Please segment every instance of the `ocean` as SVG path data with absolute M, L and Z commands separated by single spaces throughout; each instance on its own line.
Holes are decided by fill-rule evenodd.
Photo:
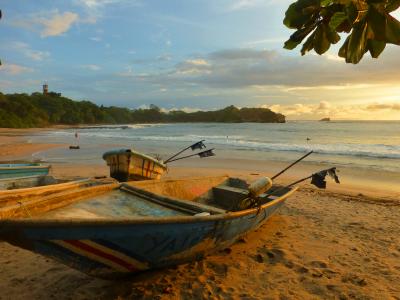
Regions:
M 271 161 L 293 161 L 312 149 L 315 153 L 307 158 L 305 162 L 380 170 L 400 172 L 400 121 L 333 121 L 329 122 L 309 121 L 291 121 L 282 124 L 236 123 L 232 124 L 222 123 L 190 123 L 168 124 L 142 124 L 110 126 L 93 126 L 76 129 L 58 129 L 40 134 L 34 138 L 42 142 L 53 143 L 65 143 L 72 144 L 76 142 L 74 135 L 78 132 L 81 149 L 77 151 L 62 149 L 52 149 L 47 151 L 35 153 L 34 158 L 43 159 L 50 162 L 72 161 L 77 162 L 96 162 L 102 160 L 101 156 L 105 151 L 116 148 L 133 148 L 165 159 L 181 149 L 200 140 L 204 140 L 208 150 L 213 147 L 217 156 L 223 158 L 234 158 Z M 189 150 L 186 154 L 193 153 Z

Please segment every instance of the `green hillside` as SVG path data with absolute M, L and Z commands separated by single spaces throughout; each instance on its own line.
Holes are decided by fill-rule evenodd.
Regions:
M 0 93 L 0 127 L 5 128 L 18 128 L 41 127 L 63 124 L 67 125 L 88 124 L 116 124 L 139 123 L 161 123 L 184 122 L 220 122 L 229 123 L 248 122 L 271 123 L 285 123 L 285 116 L 281 114 L 275 113 L 268 109 L 264 108 L 243 108 L 239 109 L 234 106 L 230 106 L 220 110 L 212 111 L 201 111 L 190 113 L 179 111 L 162 112 L 157 106 L 151 105 L 149 109 L 132 109 L 110 106 L 112 107 L 99 106 L 89 101 L 74 101 L 65 97 L 60 96 L 55 93 L 50 92 L 47 96 L 40 93 L 26 94 L 4 94 Z

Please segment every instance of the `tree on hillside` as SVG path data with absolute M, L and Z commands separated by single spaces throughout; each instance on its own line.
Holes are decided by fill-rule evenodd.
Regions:
M 362 58 L 365 53 L 369 51 L 372 58 L 376 58 L 382 53 L 387 43 L 391 44 L 400 45 L 400 22 L 389 14 L 398 9 L 400 5 L 400 0 L 297 0 L 287 9 L 283 23 L 289 28 L 296 30 L 285 43 L 284 48 L 291 50 L 295 48 L 305 40 L 301 49 L 301 54 L 304 55 L 313 49 L 317 53 L 321 55 L 327 51 L 332 44 L 336 44 L 341 38 L 339 33 L 343 33 L 346 38 L 339 51 L 338 55 L 344 58 L 347 63 L 357 64 Z

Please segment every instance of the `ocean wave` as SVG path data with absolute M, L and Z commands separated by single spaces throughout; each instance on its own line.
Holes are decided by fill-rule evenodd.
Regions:
M 264 151 L 276 151 L 297 152 L 302 153 L 313 150 L 315 154 L 326 155 L 333 155 L 372 158 L 377 158 L 400 159 L 400 145 L 374 144 L 363 144 L 347 143 L 323 144 L 291 143 L 282 143 L 261 141 L 256 139 L 252 139 L 241 135 L 233 135 L 227 136 L 219 134 L 213 135 L 200 135 L 196 134 L 176 135 L 171 135 L 166 136 L 162 135 L 143 135 L 136 133 L 136 135 L 131 132 L 119 131 L 110 131 L 106 130 L 96 131 L 80 131 L 81 141 L 86 137 L 94 138 L 121 139 L 131 142 L 138 141 L 163 142 L 173 142 L 190 143 L 205 139 L 208 144 L 217 146 L 230 147 L 237 150 Z M 73 131 L 55 131 L 51 133 L 57 135 L 73 137 Z M 136 124 L 131 126 L 163 125 L 165 124 Z

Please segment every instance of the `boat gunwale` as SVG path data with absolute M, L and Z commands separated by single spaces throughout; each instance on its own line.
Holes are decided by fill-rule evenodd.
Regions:
M 34 191 L 47 190 L 51 188 L 56 188 L 58 189 L 66 187 L 73 186 L 79 184 L 88 183 L 93 179 L 89 178 L 82 178 L 82 179 L 67 181 L 68 182 L 63 182 L 45 185 L 29 187 L 25 188 L 18 188 L 14 189 L 0 190 L 0 197 L 5 196 L 9 194 L 23 194 L 31 191 L 34 192 Z M 25 178 L 34 177 L 41 177 L 44 175 L 37 176 L 38 175 L 34 176 L 22 177 L 10 178 L 16 180 L 18 180 L 22 178 L 27 179 Z M 52 177 L 56 179 L 58 178 Z
M 51 165 L 34 165 L 36 166 L 31 165 L 29 166 L 28 166 L 10 167 L 0 167 L 0 171 L 5 170 L 21 170 L 38 169 L 50 169 Z
M 52 176 L 50 175 L 45 175 L 39 174 L 41 175 L 33 175 L 18 177 L 1 178 L 0 179 L 0 183 L 8 181 L 23 180 L 33 179 L 35 178 L 47 176 Z
M 92 219 L 82 218 L 71 218 L 67 219 L 61 218 L 48 218 L 44 219 L 38 218 L 34 218 L 30 219 L 26 218 L 18 219 L 8 218 L 0 219 L 0 230 L 9 228 L 12 229 L 20 227 L 29 228 L 56 226 L 66 226 L 70 227 L 89 226 L 103 226 L 107 225 L 116 226 L 122 226 L 146 224 L 186 223 L 218 221 L 234 219 L 255 213 L 259 214 L 266 209 L 274 206 L 284 201 L 294 193 L 299 188 L 296 186 L 281 196 L 258 207 L 248 209 L 239 211 L 233 211 L 221 214 L 217 214 L 206 216 L 179 216 L 157 217 L 150 216 L 146 217 L 136 217 L 114 218 L 109 217 Z M 123 185 L 121 184 L 110 190 L 119 189 Z

